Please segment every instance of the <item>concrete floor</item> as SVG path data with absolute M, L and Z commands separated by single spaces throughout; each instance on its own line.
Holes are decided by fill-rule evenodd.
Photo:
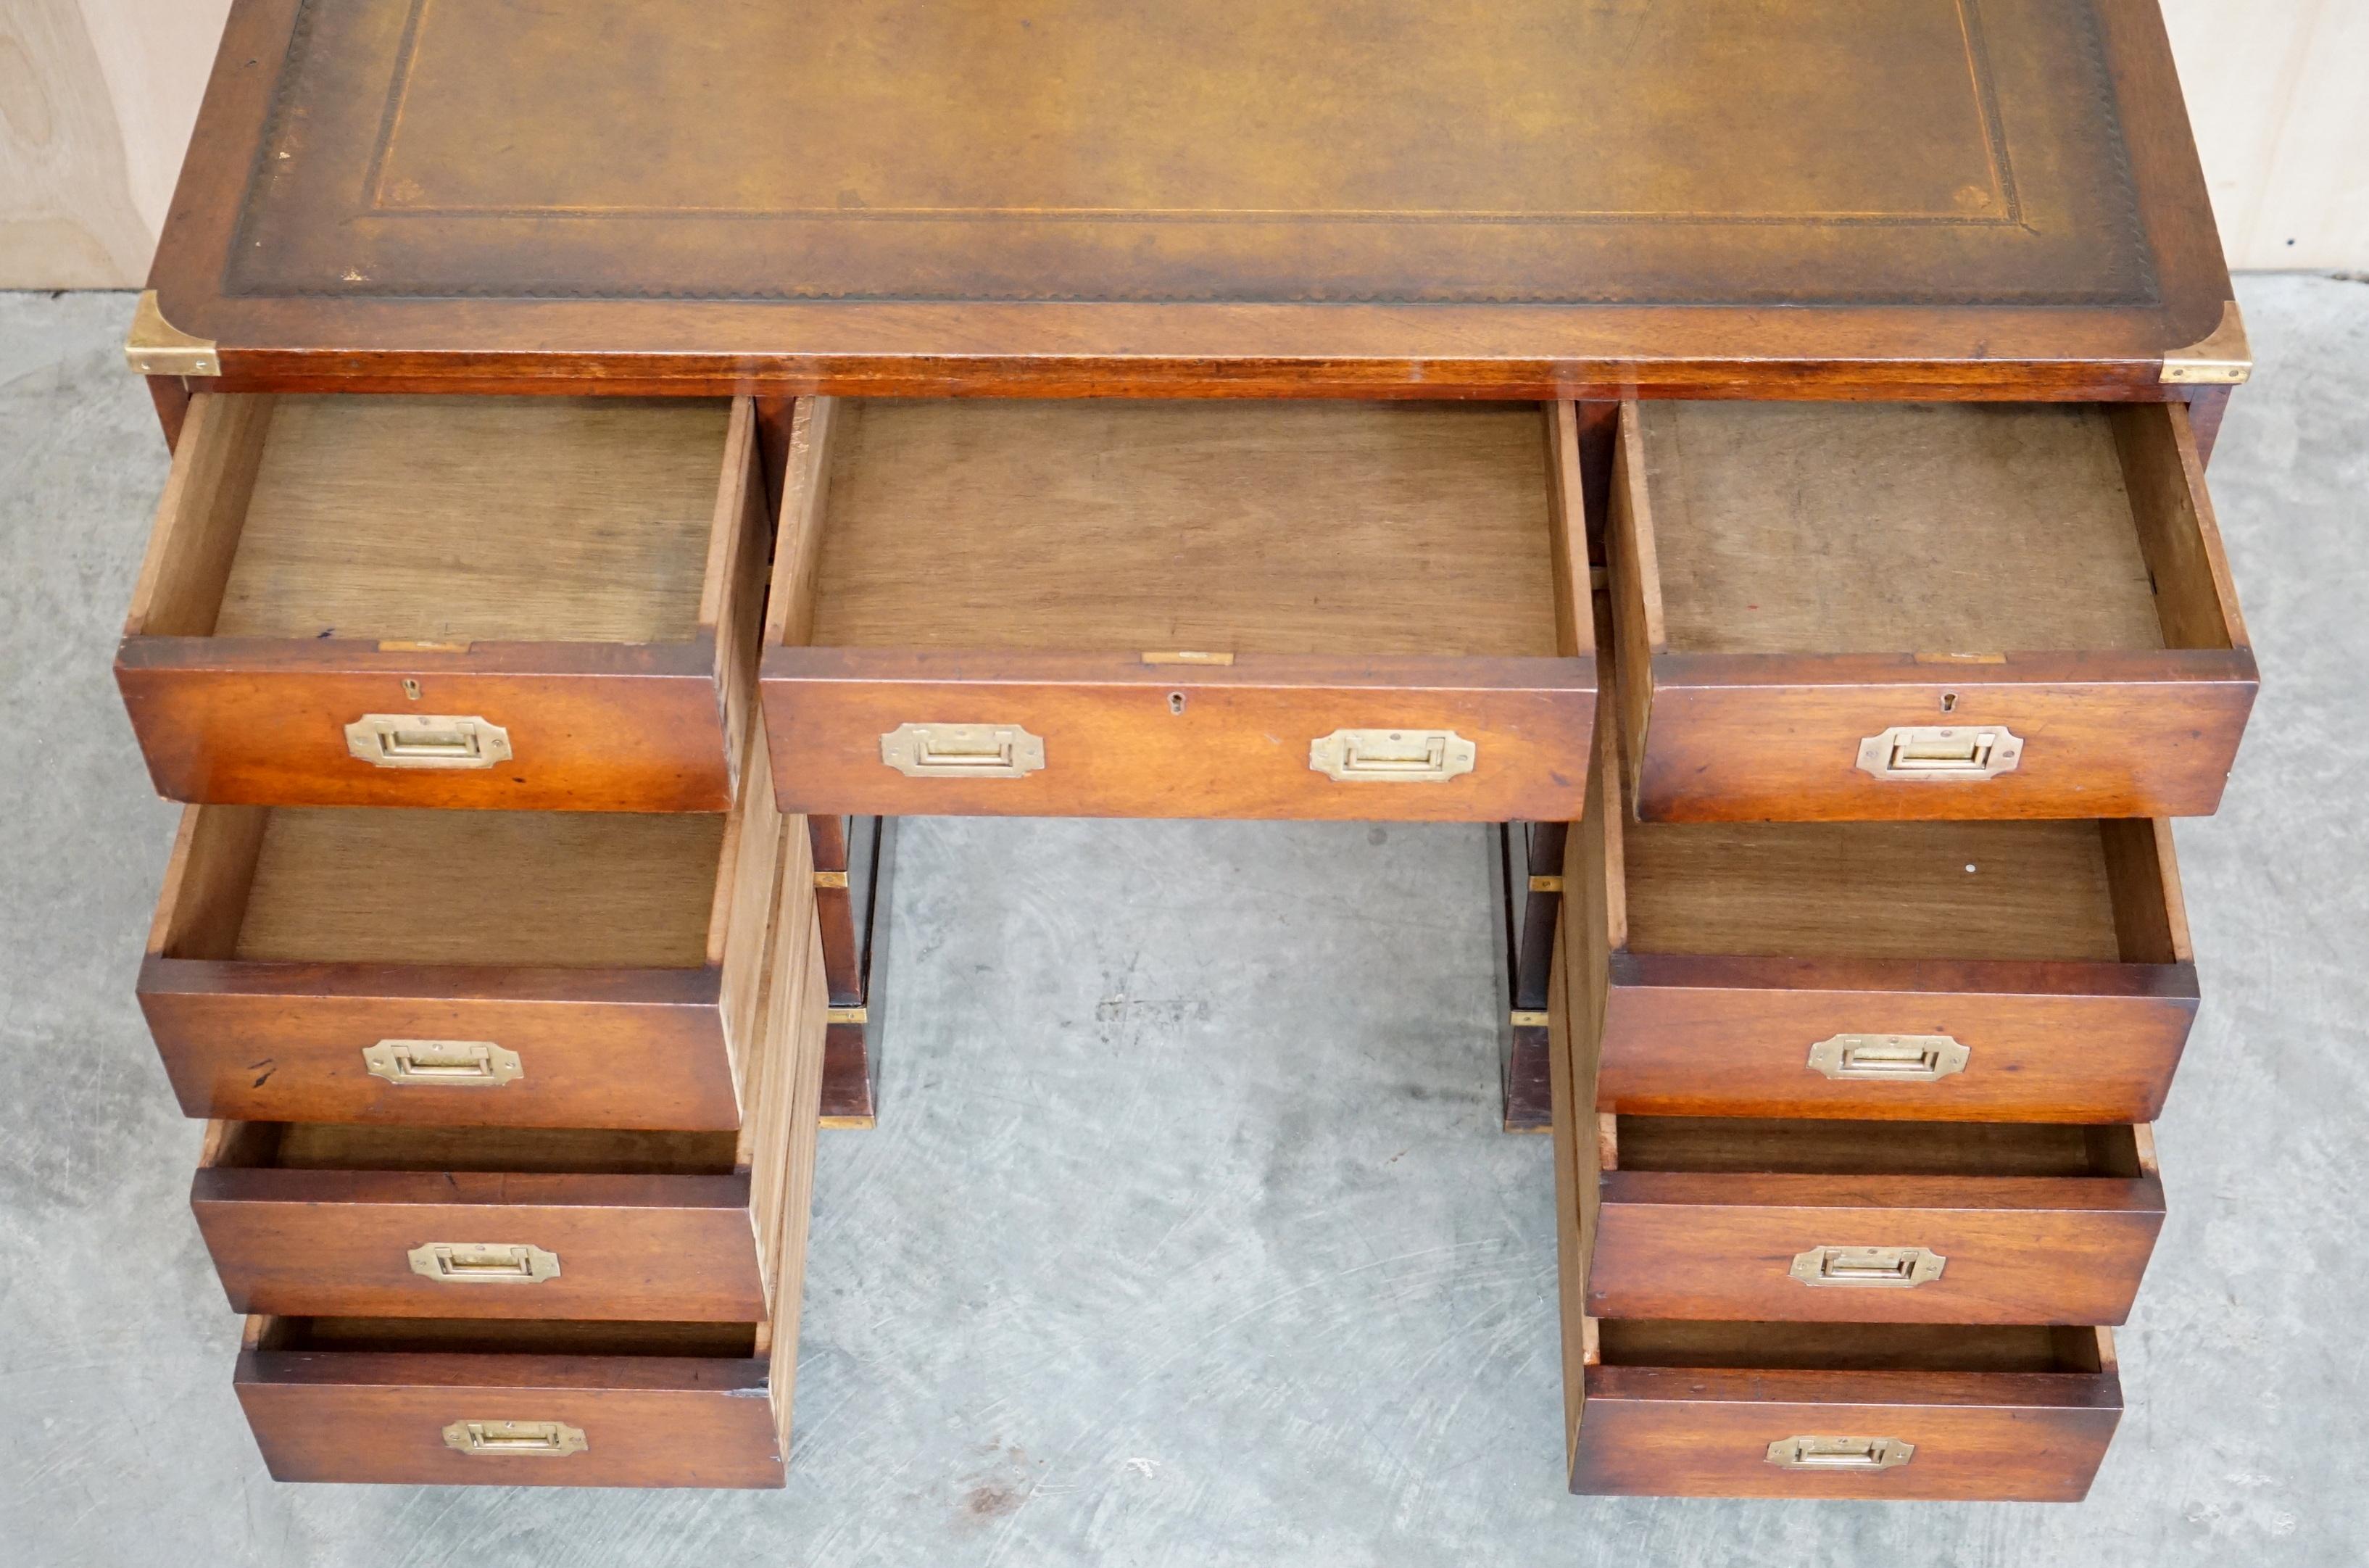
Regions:
M 108 667 L 166 461 L 149 407 L 117 356 L 129 296 L 0 296 L 0 1564 L 972 1564 L 1414 1565 L 1453 1563 L 2357 1564 L 2369 1558 L 2369 1451 L 2355 1408 L 2369 1363 L 2369 1206 L 2360 1150 L 2369 1121 L 2369 286 L 2292 276 L 2240 284 L 2260 365 L 2227 420 L 2214 482 L 2266 682 L 2222 816 L 2179 830 L 2206 1002 L 2159 1135 L 2171 1214 L 2122 1349 L 2129 1411 L 2089 1503 L 2077 1507 L 1580 1501 L 1562 1493 L 1549 1146 L 1494 1131 L 1494 985 L 1482 829 L 917 820 L 901 841 L 881 1127 L 823 1139 L 788 1490 L 748 1494 L 276 1486 L 265 1477 L 228 1383 L 237 1333 L 185 1206 L 199 1128 L 178 1117 L 131 992 L 175 813 L 151 796 Z

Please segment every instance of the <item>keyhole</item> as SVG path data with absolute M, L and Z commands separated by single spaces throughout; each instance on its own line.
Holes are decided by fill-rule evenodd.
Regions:
M 1185 694 L 1181 692 L 1172 692 L 1168 697 L 1168 703 L 1172 715 L 1181 715 L 1184 710 L 1186 700 Z
M 418 681 L 411 679 L 405 679 L 402 682 L 404 692 L 407 699 L 417 702 L 420 699 L 421 690 Z
M 1951 692 L 1945 692 L 1940 698 L 1940 711 L 1944 714 L 1953 713 L 1958 702 L 1958 693 Z

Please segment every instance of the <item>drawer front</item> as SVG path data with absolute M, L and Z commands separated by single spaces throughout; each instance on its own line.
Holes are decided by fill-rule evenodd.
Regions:
M 740 1117 L 715 975 L 688 971 L 509 971 L 498 995 L 483 972 L 354 966 L 223 963 L 150 956 L 143 965 L 138 994 L 150 1028 L 186 1115 L 246 1120 L 716 1130 L 738 1127 Z
M 212 1169 L 197 1173 L 191 1204 L 233 1306 L 240 1311 L 324 1316 L 747 1322 L 765 1315 L 765 1299 L 746 1175 L 706 1176 Z
M 2162 1191 L 2157 1178 L 1882 1177 L 1619 1171 L 1605 1173 L 1587 1294 L 1589 1314 L 1596 1317 L 1766 1322 L 2117 1324 L 2125 1321 L 2163 1219 Z
M 246 1351 L 239 1358 L 235 1389 L 271 1475 L 280 1481 L 428 1484 L 745 1488 L 781 1486 L 784 1467 L 762 1360 L 621 1356 L 570 1357 Z M 513 1423 L 510 1429 L 487 1428 L 493 1443 L 470 1449 L 449 1443 L 445 1433 L 458 1425 L 465 1446 L 470 1424 Z
M 712 638 L 652 648 L 566 644 L 476 654 L 296 648 L 260 639 L 129 637 L 118 653 L 117 679 L 158 792 L 174 800 L 204 803 L 627 811 L 722 811 L 733 803 L 735 776 L 723 722 Z M 481 733 L 470 752 L 440 757 L 425 745 L 389 757 L 383 745 L 371 761 L 358 756 L 348 727 L 374 715 L 480 719 L 501 734 Z
M 1645 1115 L 1735 1115 L 1889 1119 L 2128 1123 L 2152 1120 L 2159 1112 L 2198 1007 L 2191 965 L 1917 963 L 1911 981 L 1895 963 L 1611 955 L 1597 1096 L 1599 1109 Z
M 1894 656 L 1654 655 L 1650 715 L 1633 790 L 1638 816 L 1646 820 L 1687 821 L 2182 817 L 2210 815 L 2217 808 L 2259 683 L 2250 651 L 2191 649 L 2146 654 L 2008 656 L 2003 662 L 1938 666 Z M 1983 776 L 1979 769 L 1882 778 L 1860 764 L 1892 730 L 1935 727 L 2001 730 L 2014 738 L 2014 768 Z
M 791 812 L 1492 821 L 1576 818 L 1582 808 L 1595 704 L 1592 667 L 1587 660 L 1249 658 L 1226 667 L 1147 665 L 1125 656 L 900 653 L 778 647 L 766 653 L 761 686 L 781 807 Z M 978 753 L 995 776 L 965 773 L 959 751 L 946 773 L 922 759 L 909 772 L 884 760 L 884 743 L 910 759 L 913 727 L 967 727 L 1014 738 L 1011 761 Z M 1320 749 L 1347 746 L 1339 778 L 1311 763 Z M 1398 756 L 1388 738 L 1431 738 L 1425 759 Z
M 2122 1396 L 2112 1373 L 1886 1373 L 1590 1367 L 1572 1465 L 1572 1491 L 1590 1494 L 1743 1497 L 2077 1501 L 2086 1495 L 2119 1421 Z M 1770 1461 L 1770 1447 L 1802 1437 L 1888 1441 L 1913 1448 L 1906 1463 L 1792 1467 Z

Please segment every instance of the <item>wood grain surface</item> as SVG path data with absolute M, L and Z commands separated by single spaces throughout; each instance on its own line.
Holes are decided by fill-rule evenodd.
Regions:
M 1636 1114 L 2122 1123 L 2147 1121 L 2160 1111 L 2199 1003 L 2170 825 L 2163 822 L 1637 823 L 1625 810 L 1617 768 L 1599 795 L 1593 786 L 1619 753 L 1619 716 L 1606 708 L 1586 819 L 1572 836 L 1585 856 L 1566 867 L 1562 937 L 1574 973 L 1600 990 L 1582 1026 L 1602 1032 L 1602 1107 Z M 1949 1036 L 1970 1049 L 1965 1070 L 1928 1082 L 1830 1079 L 1809 1063 L 1813 1046 L 1846 1034 Z
M 223 803 L 509 807 L 536 810 L 723 810 L 735 798 L 769 527 L 750 401 L 198 396 L 192 399 L 118 656 L 117 678 L 157 788 L 169 798 Z M 350 755 L 344 726 L 370 712 L 475 715 L 508 730 L 510 758 L 482 769 L 386 769 Z
M 1608 545 L 1620 651 L 1628 780 L 1637 814 L 1649 821 L 2206 816 L 2217 807 L 2258 681 L 2184 408 L 1919 408 L 1893 404 L 1775 406 L 1629 404 L 1623 415 Z M 1860 768 L 1860 743 L 1895 726 L 2002 726 L 2021 742 L 2018 766 L 1989 778 L 1883 780 Z
M 185 810 L 137 986 L 140 1002 L 185 1113 L 266 1120 L 588 1127 L 732 1128 L 744 1125 L 748 1046 L 761 1015 L 762 971 L 786 839 L 806 834 L 774 813 L 769 772 L 760 768 L 733 816 L 474 812 L 194 807 Z M 383 1041 L 470 1041 L 516 1053 L 521 1075 L 500 1085 L 395 1084 L 372 1073 L 364 1053 Z M 784 895 L 799 921 L 813 921 L 812 871 Z
M 746 1322 L 765 1316 L 788 1230 L 782 1205 L 803 1192 L 788 1163 L 812 1160 L 824 1009 L 804 830 L 768 811 L 758 820 L 766 835 L 795 840 L 789 856 L 756 857 L 767 875 L 753 915 L 759 963 L 739 1070 L 746 1118 L 738 1133 L 484 1127 L 214 1123 L 192 1190 L 192 1205 L 233 1306 L 241 1311 L 381 1317 L 493 1317 Z M 430 1243 L 532 1245 L 557 1256 L 555 1275 L 533 1280 L 446 1279 L 413 1269 L 411 1250 Z
M 744 1348 L 739 1355 L 588 1355 L 569 1347 L 554 1353 L 283 1349 L 243 1350 L 235 1377 L 235 1391 L 275 1480 L 515 1486 L 766 1487 L 782 1485 L 785 1446 L 767 1401 L 770 1364 Z M 470 1420 L 565 1422 L 587 1434 L 585 1450 L 563 1457 L 467 1454 L 446 1446 L 441 1435 L 448 1423 Z
M 1654 17 L 1529 0 L 1476 17 L 1226 4 L 1185 17 L 1103 6 L 1046 19 L 999 4 L 917 29 L 892 6 L 860 3 L 812 13 L 610 0 L 561 12 L 456 7 L 413 15 L 399 0 L 308 10 L 296 0 L 244 0 L 235 7 L 151 280 L 178 326 L 219 342 L 233 384 L 371 383 L 469 392 L 532 377 L 554 390 L 1568 396 L 1596 388 L 1711 394 L 2159 396 L 2162 357 L 2210 334 L 2230 292 L 2161 20 L 2153 0 L 1985 0 L 1978 11 L 1826 0 L 1783 10 L 1725 0 Z M 751 142 L 738 128 L 784 116 L 799 136 Z
M 1792 1498 L 1940 1499 L 2077 1502 L 2086 1496 L 2120 1419 L 2122 1398 L 2117 1375 L 2110 1372 L 1967 1373 L 1794 1371 L 1604 1366 L 1586 1370 L 1586 1417 L 1578 1432 L 1572 1491 L 1591 1494 Z M 1916 1453 L 1908 1464 L 1885 1471 L 1794 1471 L 1767 1462 L 1768 1443 L 1800 1436 L 1891 1437 L 1915 1444 Z
M 2142 1129 L 2040 1125 L 1620 1116 L 1603 1140 L 1619 1162 L 1602 1173 L 1601 1208 L 1589 1264 L 1588 1315 L 1619 1318 L 2096 1324 L 2125 1321 L 2164 1216 L 2164 1195 Z M 1906 1288 L 1802 1284 L 1788 1273 L 1797 1255 L 1818 1247 L 1922 1247 L 1946 1259 L 1940 1276 Z
M 1546 657 L 1559 653 L 1547 464 L 1551 429 L 1534 409 L 1518 406 L 1304 403 L 851 402 L 840 406 L 833 431 L 812 633 L 816 646 L 936 649 L 1182 650 L 1226 653 Z
M 781 802 L 793 811 L 832 813 L 1359 818 L 1467 820 L 1568 818 L 1577 807 L 1593 704 L 1592 663 L 1572 622 L 1580 529 L 1562 521 L 1576 488 L 1549 472 L 1576 468 L 1575 428 L 1567 411 L 1310 405 L 877 405 L 816 399 L 793 417 L 762 679 Z M 1015 779 L 911 778 L 881 761 L 882 737 L 906 724 L 1016 724 L 1046 741 L 1046 768 Z M 1343 727 L 1452 730 L 1479 748 L 1472 773 L 1437 784 L 1340 783 L 1309 768 L 1310 744 Z

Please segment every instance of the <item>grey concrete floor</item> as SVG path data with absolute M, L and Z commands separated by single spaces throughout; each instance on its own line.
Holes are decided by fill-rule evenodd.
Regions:
M 151 412 L 116 354 L 130 297 L 0 295 L 0 1564 L 2357 1564 L 2369 1558 L 2369 1449 L 2357 1412 L 2369 1351 L 2363 1136 L 2369 1127 L 2369 286 L 2282 276 L 2240 284 L 2261 366 L 2230 413 L 2213 480 L 2266 682 L 2222 816 L 2179 829 L 2206 1002 L 2159 1135 L 2171 1214 L 2122 1346 L 2129 1411 L 2089 1502 L 2074 1507 L 1574 1500 L 1562 1492 L 1549 1147 L 1494 1131 L 1494 995 L 1482 829 L 917 820 L 901 841 L 880 1127 L 824 1136 L 807 1284 L 791 1483 L 779 1494 L 680 1494 L 280 1486 L 266 1478 L 228 1383 L 237 1333 L 185 1206 L 199 1128 L 179 1117 L 132 1001 L 132 981 L 175 813 L 151 796 L 108 666 L 166 463 Z

